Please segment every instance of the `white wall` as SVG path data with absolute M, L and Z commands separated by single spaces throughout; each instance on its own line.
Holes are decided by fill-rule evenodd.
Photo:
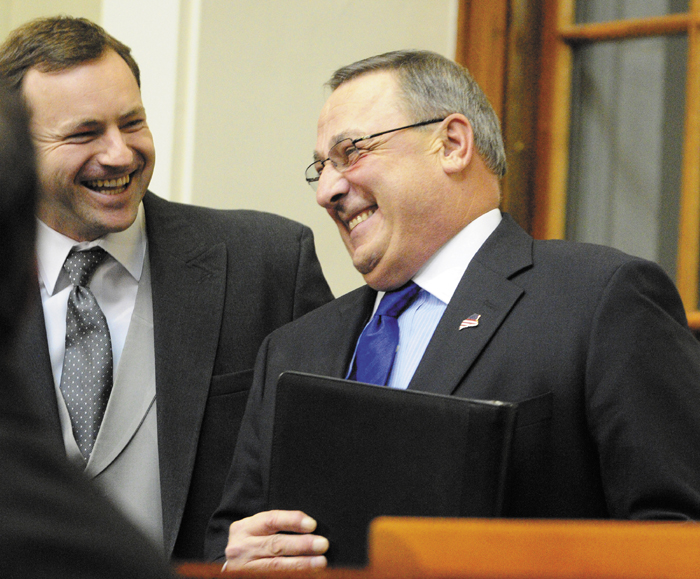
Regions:
M 315 232 L 318 254 L 335 295 L 340 295 L 362 283 L 361 277 L 355 272 L 330 218 L 315 204 L 314 195 L 302 177 L 315 143 L 317 116 L 328 92 L 322 86 L 334 69 L 361 58 L 399 48 L 427 48 L 452 57 L 455 51 L 457 0 L 301 0 L 293 2 L 263 0 L 0 0 L 0 36 L 30 17 L 63 13 L 94 19 L 132 48 L 142 70 L 142 91 L 159 155 L 151 189 L 167 198 L 220 208 L 251 208 L 278 213 L 308 224 Z

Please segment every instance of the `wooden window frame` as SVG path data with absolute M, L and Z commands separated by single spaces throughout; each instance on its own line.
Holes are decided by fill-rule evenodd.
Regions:
M 698 288 L 700 261 L 700 0 L 690 0 L 688 13 L 592 24 L 575 24 L 575 0 L 545 0 L 538 122 L 538 158 L 533 202 L 536 209 L 533 213 L 532 234 L 539 238 L 565 238 L 566 196 L 568 180 L 572 64 L 574 47 L 583 43 L 678 34 L 686 34 L 688 39 L 684 131 L 682 160 L 676 284 L 685 306 L 691 328 L 700 331 L 700 312 L 698 308 Z
M 688 51 L 681 181 L 676 284 L 685 306 L 690 327 L 700 331 L 699 291 L 700 255 L 700 0 L 690 0 L 688 13 L 592 24 L 575 24 L 575 0 L 460 0 L 456 60 L 469 68 L 486 93 L 502 122 L 509 167 L 503 186 L 502 208 L 512 214 L 535 238 L 565 238 L 570 136 L 571 85 L 574 48 L 584 43 L 679 34 L 688 35 Z M 537 95 L 525 100 L 522 95 Z
M 459 10 L 456 61 L 468 68 L 484 91 L 501 121 L 508 164 L 508 170 L 502 184 L 502 209 L 510 213 L 523 228 L 530 232 L 534 213 L 533 195 L 537 149 L 537 123 L 542 9 L 541 0 L 459 0 Z

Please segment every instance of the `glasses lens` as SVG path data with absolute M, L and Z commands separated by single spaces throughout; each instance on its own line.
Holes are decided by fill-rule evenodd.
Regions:
M 319 177 L 320 179 L 320 173 L 323 168 L 324 162 L 320 161 L 315 161 L 314 163 L 310 164 L 307 168 L 305 172 L 305 179 L 314 190 L 317 188 Z
M 348 138 L 337 143 L 329 150 L 329 158 L 337 170 L 341 172 L 346 170 L 353 164 L 356 159 L 357 155 L 353 155 L 357 150 L 352 140 Z
M 306 180 L 313 189 L 317 189 L 319 179 L 325 165 L 329 160 L 339 172 L 346 171 L 358 158 L 358 152 L 352 139 L 348 138 L 336 143 L 329 151 L 329 158 L 323 161 L 319 160 L 314 162 L 307 167 L 305 174 Z

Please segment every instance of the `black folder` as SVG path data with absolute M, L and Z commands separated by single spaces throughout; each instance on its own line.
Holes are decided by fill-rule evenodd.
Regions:
M 377 386 L 295 372 L 285 372 L 278 379 L 270 469 L 268 504 L 271 509 L 301 510 L 318 521 L 317 533 L 328 538 L 331 545 L 327 555 L 330 566 L 361 566 L 367 563 L 367 535 L 369 522 L 379 515 L 449 517 L 495 517 L 501 514 L 508 462 L 517 408 L 515 404 L 493 401 L 474 400 Z

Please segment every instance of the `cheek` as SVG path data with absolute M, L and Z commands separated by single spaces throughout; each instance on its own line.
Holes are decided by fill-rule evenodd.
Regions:
M 419 196 L 413 199 L 407 198 L 393 207 L 391 214 L 387 216 L 385 225 L 387 234 L 391 236 L 390 243 L 395 250 L 402 252 L 409 252 L 420 251 L 421 246 L 430 245 L 431 240 L 438 234 L 442 225 L 441 220 L 437 217 L 438 213 L 429 199 Z
M 73 147 L 68 149 L 61 148 L 51 151 L 39 156 L 38 161 L 39 173 L 43 175 L 46 179 L 51 179 L 63 183 L 76 181 L 80 172 L 88 163 L 91 157 L 90 152 L 82 147 Z
M 37 173 L 43 190 L 52 189 L 57 183 L 65 181 L 65 168 L 59 160 L 50 155 L 39 155 L 37 158 Z
M 155 160 L 155 148 L 153 139 L 150 131 L 141 131 L 139 132 L 129 136 L 131 137 L 127 141 L 127 146 L 135 151 L 144 158 L 150 161 Z

